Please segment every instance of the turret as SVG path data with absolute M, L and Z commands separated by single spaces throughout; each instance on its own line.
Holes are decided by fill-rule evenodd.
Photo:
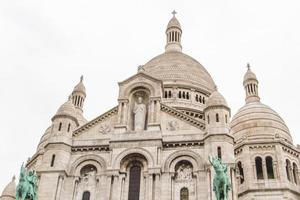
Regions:
M 208 155 L 216 156 L 220 158 L 224 163 L 234 163 L 233 146 L 233 139 L 229 131 L 230 109 L 228 106 L 226 101 L 222 95 L 216 89 L 210 96 L 206 104 L 206 108 L 204 109 L 206 125 L 206 138 L 208 146 L 207 151 Z
M 74 89 L 71 96 L 72 96 L 72 101 L 76 109 L 77 110 L 82 113 L 83 111 L 83 107 L 86 96 L 86 91 L 85 87 L 83 83 L 83 76 L 81 76 L 80 81 L 74 88 Z
M 247 64 L 247 67 L 248 69 L 244 77 L 244 79 L 243 83 L 246 94 L 246 103 L 256 102 L 260 101 L 260 99 L 258 91 L 258 81 L 256 75 L 252 72 L 249 64 Z
M 73 130 L 80 125 L 79 124 L 77 117 L 76 108 L 72 102 L 72 100 L 71 95 L 68 100 L 61 106 L 53 117 L 52 120 L 52 134 L 57 135 L 62 135 L 70 137 L 72 137 L 72 130 Z
M 165 49 L 166 52 L 173 51 L 177 51 L 181 52 L 182 50 L 181 41 L 182 31 L 181 26 L 175 15 L 176 15 L 176 11 L 174 11 L 172 12 L 173 16 L 172 18 L 169 22 L 167 27 L 166 32 L 167 43 Z

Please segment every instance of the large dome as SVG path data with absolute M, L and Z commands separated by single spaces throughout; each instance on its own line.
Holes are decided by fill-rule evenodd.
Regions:
M 237 113 L 233 118 L 230 125 L 231 127 L 231 132 L 234 137 L 236 142 L 239 143 L 245 140 L 258 142 L 259 141 L 265 141 L 278 139 L 286 141 L 292 144 L 292 139 L 290 135 L 289 130 L 287 126 L 281 117 L 274 110 L 258 101 L 256 102 L 248 103 L 240 109 Z
M 144 65 L 143 68 L 144 72 L 149 75 L 161 80 L 166 84 L 173 84 L 175 83 L 185 85 L 192 86 L 203 89 L 209 92 L 213 91 L 215 87 L 215 84 L 212 78 L 205 68 L 197 61 L 191 57 L 181 52 L 172 51 L 170 52 L 166 52 L 154 58 Z

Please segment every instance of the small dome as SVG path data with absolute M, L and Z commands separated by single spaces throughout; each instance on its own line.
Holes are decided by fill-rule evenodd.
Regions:
M 170 28 L 175 28 L 173 27 L 181 29 L 181 26 L 179 22 L 175 16 L 176 15 L 174 15 L 169 22 L 167 26 L 167 30 Z
M 80 92 L 85 94 L 86 93 L 86 89 L 83 83 L 83 76 L 81 76 L 80 81 L 74 88 L 73 92 Z
M 250 65 L 249 64 L 247 65 L 248 69 L 245 75 L 244 76 L 244 82 L 248 80 L 256 80 L 257 82 L 257 78 L 254 72 L 252 72 L 251 68 L 250 70 Z
M 234 137 L 236 142 L 238 143 L 246 139 L 257 142 L 261 140 L 265 142 L 269 140 L 273 140 L 277 138 L 283 139 L 288 142 L 292 144 L 292 139 L 290 135 L 289 130 L 287 126 L 283 120 L 274 110 L 267 106 L 259 102 L 251 102 L 253 103 L 248 103 L 239 110 L 235 115 L 232 120 L 230 124 L 231 132 Z
M 221 93 L 216 90 L 216 91 L 213 92 L 210 96 L 208 100 L 207 99 L 206 107 L 215 106 L 223 106 L 228 107 L 228 105 L 225 99 Z
M 51 127 L 53 126 L 51 126 L 47 128 L 45 132 L 41 138 L 37 148 L 38 151 L 43 149 L 45 145 L 46 141 L 47 141 L 51 134 Z
M 15 177 L 13 177 L 12 181 L 6 186 L 2 193 L 1 198 L 2 200 L 2 198 L 7 199 L 15 199 L 16 190 Z
M 71 98 L 68 98 L 70 99 L 66 102 L 60 107 L 55 115 L 56 116 L 71 116 L 75 118 L 76 118 L 76 109 L 74 105 L 71 100 Z

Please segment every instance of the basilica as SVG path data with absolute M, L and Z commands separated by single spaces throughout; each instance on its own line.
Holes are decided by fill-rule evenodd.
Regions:
M 36 152 L 26 163 L 26 168 L 37 173 L 37 195 L 39 200 L 217 200 L 214 189 L 215 170 L 209 160 L 211 156 L 219 158 L 228 167 L 227 176 L 230 183 L 228 194 L 228 200 L 300 200 L 300 146 L 294 145 L 289 129 L 282 118 L 270 107 L 262 103 L 259 94 L 259 80 L 248 64 L 241 87 L 245 92 L 245 97 L 239 96 L 235 98 L 245 98 L 245 105 L 232 116 L 230 108 L 207 70 L 195 59 L 183 53 L 181 41 L 183 30 L 174 13 L 166 28 L 166 40 L 165 51 L 139 67 L 135 74 L 119 83 L 118 104 L 90 121 L 84 117 L 84 105 L 87 95 L 83 77 L 74 88 L 66 102 L 60 106 L 40 140 Z M 0 196 L 0 200 L 16 200 L 16 181 L 14 177 Z

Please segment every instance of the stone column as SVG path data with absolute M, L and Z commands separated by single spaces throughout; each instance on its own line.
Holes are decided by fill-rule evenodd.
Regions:
M 104 199 L 109 200 L 111 200 L 112 190 L 112 175 L 108 175 L 110 176 L 107 176 L 107 181 L 106 192 L 106 196 L 105 194 L 106 198 Z
M 98 195 L 97 197 L 100 199 L 98 200 L 107 200 L 105 196 L 106 192 L 106 188 L 108 183 L 107 180 L 107 176 L 103 174 L 102 176 L 101 174 L 98 180 L 99 180 L 98 189 L 97 187 Z
M 161 179 L 161 188 L 163 188 L 163 190 L 161 190 L 161 199 L 166 200 L 170 200 L 171 198 L 171 177 L 169 173 L 163 173 Z
M 213 187 L 212 182 L 212 178 L 213 180 L 212 176 L 211 169 L 208 168 L 207 171 L 207 200 L 212 200 L 213 198 L 213 194 L 214 196 L 212 188 Z
M 155 178 L 154 185 L 154 191 L 155 189 L 154 194 L 154 198 L 152 199 L 157 200 L 161 200 L 161 182 L 160 178 L 161 180 L 161 175 L 159 174 L 154 174 Z
M 60 200 L 61 192 L 63 186 L 64 176 L 63 175 L 59 175 L 58 177 L 57 192 L 56 190 L 55 200 Z
M 122 106 L 122 102 L 119 101 L 118 110 L 118 124 L 122 124 L 122 109 L 123 111 Z
M 77 195 L 77 190 L 79 182 L 79 177 L 76 177 L 74 181 L 74 185 L 73 190 L 72 200 L 76 200 L 75 199 Z
M 161 108 L 160 101 L 159 100 L 155 101 L 157 102 L 156 105 L 156 121 L 154 122 L 159 123 L 160 123 L 160 112 Z
M 121 183 L 121 187 L 120 196 L 120 200 L 125 200 L 124 196 L 125 192 L 125 182 L 126 174 L 122 174 L 120 175 Z
M 266 163 L 264 159 L 262 163 L 263 171 L 263 177 L 265 181 L 266 179 L 267 181 L 268 177 L 266 166 Z
M 128 120 L 128 103 L 130 102 L 127 101 L 122 102 L 124 103 L 122 115 L 122 125 L 126 125 Z
M 155 112 L 155 108 L 153 107 L 155 107 L 154 103 L 154 99 L 151 99 L 150 103 L 151 101 L 151 116 L 150 114 L 151 119 L 151 123 L 154 123 L 155 114 L 154 110 Z
M 153 200 L 153 174 L 148 174 L 147 179 L 148 179 L 147 182 L 148 182 L 147 185 L 147 192 L 146 197 L 147 195 L 148 200 Z
M 113 175 L 113 179 L 112 192 L 112 200 L 120 200 L 121 198 L 121 190 L 122 178 L 118 175 Z

